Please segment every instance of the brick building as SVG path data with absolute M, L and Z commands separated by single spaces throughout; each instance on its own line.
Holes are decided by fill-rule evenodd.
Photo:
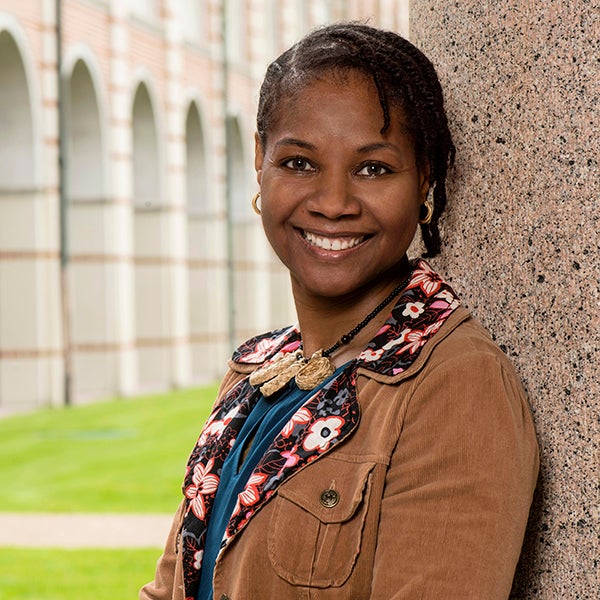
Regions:
M 253 171 L 253 134 L 257 89 L 267 63 L 308 29 L 327 21 L 358 18 L 407 33 L 407 0 L 64 0 L 0 0 L 0 412 L 178 387 L 218 378 L 234 343 L 252 334 L 293 321 L 293 308 L 286 274 L 270 251 L 249 202 L 256 188 Z

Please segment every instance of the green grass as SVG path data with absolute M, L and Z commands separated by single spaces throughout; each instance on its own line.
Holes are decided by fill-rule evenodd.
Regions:
M 119 400 L 78 407 L 43 410 L 30 415 L 14 416 L 0 421 L 0 511 L 91 512 L 173 512 L 181 497 L 180 488 L 187 457 L 208 415 L 216 394 L 216 386 L 206 388 L 181 391 L 131 400 Z
M 10 549 L 0 548 L 0 599 L 5 600 L 134 600 L 140 587 L 153 578 L 155 563 L 159 553 L 157 550 L 69 550 L 47 549 Z

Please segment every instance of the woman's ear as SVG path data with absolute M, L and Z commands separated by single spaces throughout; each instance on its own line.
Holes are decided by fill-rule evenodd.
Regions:
M 262 166 L 264 158 L 264 151 L 257 131 L 255 134 L 255 160 L 254 162 L 257 180 L 260 187 L 262 175 Z

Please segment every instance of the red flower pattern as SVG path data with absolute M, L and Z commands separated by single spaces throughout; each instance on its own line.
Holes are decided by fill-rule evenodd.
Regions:
M 304 406 L 296 412 L 286 424 L 282 430 L 281 435 L 286 438 L 291 435 L 296 425 L 308 423 L 311 418 L 311 414 Z
M 193 473 L 193 483 L 185 489 L 185 497 L 191 500 L 189 507 L 199 519 L 204 519 L 206 512 L 206 507 L 204 497 L 205 495 L 215 493 L 217 489 L 219 481 L 219 477 L 211 472 L 215 461 L 211 459 L 205 464 L 199 463 L 195 465 Z
M 419 261 L 418 268 L 414 271 L 410 282 L 408 288 L 414 288 L 418 286 L 425 294 L 428 298 L 429 297 L 435 294 L 441 289 L 443 281 L 429 266 L 425 261 Z

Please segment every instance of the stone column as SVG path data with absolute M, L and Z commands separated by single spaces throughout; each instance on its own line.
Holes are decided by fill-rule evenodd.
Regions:
M 188 220 L 185 189 L 186 159 L 185 118 L 183 75 L 184 64 L 183 47 L 184 39 L 181 30 L 181 20 L 177 13 L 181 3 L 170 0 L 163 0 L 162 15 L 165 31 L 166 101 L 167 106 L 166 135 L 167 177 L 166 175 L 167 201 L 171 209 L 171 213 L 166 224 L 170 258 L 167 277 L 169 292 L 168 306 L 169 310 L 169 327 L 173 340 L 171 352 L 171 385 L 182 387 L 190 384 L 191 376 L 189 324 L 188 231 Z
M 110 176 L 110 194 L 114 199 L 112 225 L 114 229 L 111 252 L 115 255 L 115 284 L 114 312 L 117 372 L 117 395 L 132 396 L 138 389 L 138 360 L 135 344 L 135 310 L 133 250 L 133 203 L 131 121 L 131 99 L 129 61 L 129 36 L 127 28 L 127 5 L 117 0 L 110 0 L 110 83 L 110 124 L 108 141 L 110 150 L 109 172 Z
M 598 161 L 599 120 L 598 51 L 600 6 L 597 0 L 568 2 L 512 0 L 501 2 L 422 0 L 411 2 L 411 39 L 432 59 L 441 77 L 457 151 L 456 166 L 449 185 L 449 206 L 444 225 L 445 249 L 435 265 L 450 277 L 465 303 L 488 328 L 514 362 L 528 391 L 536 423 L 541 452 L 541 474 L 512 597 L 522 599 L 591 598 L 597 595 L 598 520 L 597 463 L 600 336 Z

